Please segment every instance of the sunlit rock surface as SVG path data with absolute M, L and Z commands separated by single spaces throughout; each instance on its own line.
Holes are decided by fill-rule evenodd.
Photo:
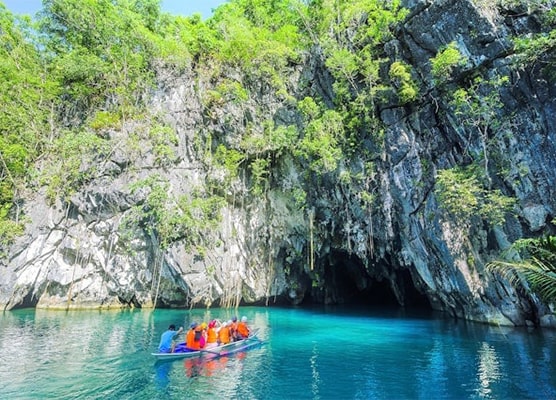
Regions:
M 282 125 L 298 124 L 299 117 L 292 105 L 259 82 L 250 82 L 250 99 L 240 107 L 231 102 L 206 110 L 201 94 L 214 86 L 199 70 L 189 70 L 179 75 L 159 70 L 159 89 L 152 97 L 151 111 L 162 114 L 178 135 L 175 163 L 157 167 L 150 143 L 140 143 L 140 154 L 127 152 L 116 144 L 136 127 L 131 122 L 120 132 L 108 132 L 116 145 L 111 157 L 102 165 L 103 175 L 65 203 L 48 207 L 41 192 L 26 201 L 25 210 L 31 221 L 25 236 L 10 249 L 8 263 L 0 268 L 0 303 L 6 310 L 20 307 L 71 308 L 232 306 L 242 303 L 272 304 L 283 301 L 293 304 L 313 302 L 328 304 L 354 302 L 377 305 L 423 306 L 445 311 L 451 316 L 498 324 L 556 326 L 554 314 L 534 296 L 518 292 L 506 282 L 484 270 L 485 264 L 517 238 L 542 229 L 555 216 L 556 182 L 556 87 L 537 70 L 510 72 L 509 36 L 530 28 L 527 16 L 507 18 L 494 9 L 480 9 L 470 1 L 406 1 L 411 13 L 395 39 L 385 47 L 391 60 L 402 60 L 414 68 L 422 96 L 412 105 L 386 104 L 378 111 L 385 128 L 385 146 L 374 161 L 376 170 L 364 179 L 379 205 L 370 212 L 361 205 L 361 184 L 347 184 L 340 179 L 343 170 L 364 171 L 366 143 L 362 143 L 357 154 L 341 163 L 339 176 L 309 182 L 301 166 L 287 156 L 280 160 L 264 197 L 250 195 L 245 179 L 239 179 L 229 187 L 220 187 L 227 201 L 219 228 L 204 240 L 204 248 L 187 247 L 180 241 L 163 251 L 150 233 L 139 230 L 131 239 L 123 237 L 119 228 L 130 209 L 144 201 L 146 193 L 131 193 L 129 183 L 156 174 L 168 180 L 170 194 L 177 196 L 221 177 L 221 172 L 207 168 L 196 145 L 200 134 L 233 144 L 240 139 L 246 120 L 260 126 L 269 118 Z M 479 139 L 466 137 L 450 113 L 447 96 L 433 86 L 429 59 L 450 42 L 454 42 L 468 59 L 466 66 L 455 72 L 454 81 L 465 79 L 478 68 L 490 75 L 509 74 L 512 83 L 499 92 L 512 126 L 506 139 L 493 144 L 505 157 L 506 175 L 493 180 L 493 186 L 518 199 L 518 215 L 510 216 L 502 227 L 488 227 L 478 219 L 461 224 L 440 211 L 433 189 L 437 170 L 451 167 L 463 161 L 466 151 L 481 151 Z M 288 90 L 298 98 L 317 93 L 325 99 L 333 99 L 332 79 L 313 51 L 302 64 L 292 65 Z M 307 187 L 307 205 L 301 208 L 290 195 L 295 187 Z M 226 72 L 241 80 L 237 71 Z

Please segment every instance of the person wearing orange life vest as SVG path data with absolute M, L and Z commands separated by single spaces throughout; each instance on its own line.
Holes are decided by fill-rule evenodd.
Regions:
M 217 346 L 217 341 L 218 337 L 216 329 L 216 324 L 217 324 L 216 320 L 213 320 L 209 322 L 206 333 L 206 346 L 204 347 L 208 348 Z
M 228 321 L 229 325 L 230 335 L 231 339 L 234 341 L 238 340 L 237 333 L 237 325 L 238 325 L 236 316 L 234 316 L 231 321 Z
M 228 324 L 228 322 L 224 322 L 220 328 L 218 332 L 218 341 L 220 345 L 228 344 L 231 340 L 230 336 L 230 332 Z
M 249 337 L 250 330 L 248 326 L 247 325 L 247 317 L 243 316 L 237 326 L 237 332 L 236 337 L 240 340 Z
M 194 321 L 190 326 L 190 328 L 186 336 L 186 348 L 189 350 L 198 351 L 203 347 L 201 342 L 202 334 L 202 327 Z

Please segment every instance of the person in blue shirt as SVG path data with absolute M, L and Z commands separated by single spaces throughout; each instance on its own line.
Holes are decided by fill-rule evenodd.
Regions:
M 179 336 L 179 334 L 183 332 L 183 327 L 180 327 L 178 331 L 176 331 L 175 325 L 171 324 L 168 329 L 168 330 L 164 332 L 161 336 L 159 347 L 159 353 L 172 353 L 174 350 L 176 344 L 174 340 Z

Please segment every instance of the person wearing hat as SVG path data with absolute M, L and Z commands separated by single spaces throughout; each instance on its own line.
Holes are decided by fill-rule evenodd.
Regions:
M 190 324 L 190 328 L 186 336 L 186 347 L 188 350 L 199 351 L 203 346 L 201 342 L 202 334 L 202 326 L 194 322 Z
M 239 340 L 249 337 L 250 330 L 248 326 L 247 325 L 247 317 L 243 316 L 237 326 L 237 336 Z
M 229 320 L 229 325 L 230 335 L 233 341 L 235 341 L 239 339 L 237 335 L 237 324 L 238 326 L 237 318 L 235 315 L 230 322 Z
M 217 346 L 217 332 L 216 327 L 217 321 L 215 320 L 211 320 L 213 321 L 210 321 L 207 328 L 206 337 L 206 347 L 208 348 Z
M 230 337 L 229 322 L 224 322 L 220 328 L 218 332 L 218 341 L 220 345 L 228 344 L 231 340 Z
M 178 331 L 176 331 L 175 325 L 171 324 L 168 329 L 168 330 L 164 332 L 161 336 L 159 347 L 159 353 L 172 353 L 176 345 L 175 339 L 183 332 L 183 327 L 180 327 Z
M 206 322 L 202 322 L 199 328 L 198 326 L 198 329 L 200 329 L 200 339 L 199 337 L 200 343 L 200 347 L 203 348 L 206 346 L 207 340 L 207 330 L 208 326 Z

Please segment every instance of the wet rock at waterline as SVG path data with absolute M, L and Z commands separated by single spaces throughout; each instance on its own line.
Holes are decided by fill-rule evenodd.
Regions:
M 149 112 L 162 118 L 178 137 L 172 148 L 175 158 L 160 166 L 154 143 L 145 135 L 132 149 L 122 146 L 129 134 L 141 130 L 139 121 L 127 121 L 121 129 L 103 132 L 114 144 L 114 151 L 100 163 L 96 177 L 69 198 L 51 205 L 40 191 L 25 199 L 23 209 L 29 221 L 25 234 L 10 247 L 0 269 L 0 303 L 4 309 L 31 307 L 68 309 L 130 307 L 211 307 L 244 304 L 354 304 L 433 308 L 451 316 L 496 324 L 556 326 L 553 312 L 534 295 L 485 270 L 485 265 L 516 239 L 543 231 L 556 214 L 556 153 L 554 116 L 556 87 L 541 70 L 511 70 L 510 40 L 518 30 L 533 29 L 535 16 L 485 8 L 470 1 L 407 1 L 411 13 L 382 50 L 390 65 L 398 60 L 410 66 L 420 96 L 405 103 L 392 91 L 375 105 L 380 124 L 366 127 L 348 157 L 333 158 L 338 165 L 332 172 L 308 173 L 309 166 L 289 154 L 271 153 L 271 169 L 256 192 L 252 169 L 241 166 L 236 177 L 229 180 L 223 168 L 207 163 L 205 149 L 220 144 L 238 148 L 248 127 L 263 134 L 270 121 L 276 126 L 302 128 L 303 118 L 292 99 L 319 98 L 332 110 L 337 98 L 333 76 L 318 46 L 308 49 L 303 59 L 290 62 L 284 87 L 290 97 L 230 66 L 215 77 L 194 63 L 180 71 L 157 69 L 158 90 L 151 95 Z M 505 174 L 490 177 L 492 186 L 517 199 L 516 212 L 507 216 L 503 224 L 492 227 L 476 214 L 461 222 L 441 208 L 435 193 L 438 171 L 469 163 L 470 154 L 481 154 L 485 142 L 464 130 L 451 105 L 451 93 L 477 75 L 495 77 L 504 73 L 511 83 L 498 91 L 502 106 L 498 119 L 511 121 L 502 135 L 491 134 L 488 144 Z M 131 185 L 157 176 L 171 208 L 181 199 L 190 207 L 198 197 L 216 196 L 224 201 L 215 224 L 194 224 L 169 243 L 160 243 L 160 237 L 144 220 L 130 225 L 139 211 L 148 212 L 154 185 L 132 190 Z M 430 59 L 452 42 L 467 59 L 440 89 L 434 82 Z M 249 96 L 244 102 L 207 100 L 205 95 L 231 79 L 243 83 Z

